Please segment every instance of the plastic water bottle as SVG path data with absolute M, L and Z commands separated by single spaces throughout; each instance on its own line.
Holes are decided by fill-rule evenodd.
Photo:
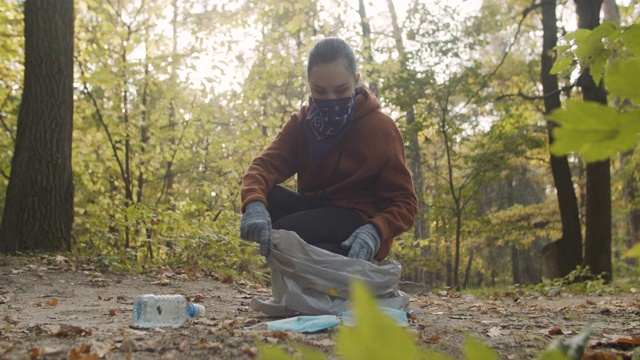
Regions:
M 137 296 L 134 301 L 133 326 L 140 328 L 167 327 L 180 327 L 188 320 L 195 317 L 204 316 L 205 312 L 205 307 L 199 304 L 194 304 L 189 302 L 181 295 L 159 295 L 148 294 Z

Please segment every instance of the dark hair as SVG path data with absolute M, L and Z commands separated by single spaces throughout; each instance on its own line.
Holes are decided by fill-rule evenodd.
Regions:
M 309 54 L 307 68 L 307 75 L 308 77 L 313 67 L 319 64 L 329 64 L 343 58 L 347 69 L 355 76 L 357 75 L 357 62 L 352 48 L 343 39 L 335 37 L 328 37 L 319 41 L 314 45 Z

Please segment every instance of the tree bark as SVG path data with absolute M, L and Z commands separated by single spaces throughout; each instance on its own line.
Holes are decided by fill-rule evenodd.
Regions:
M 369 20 L 366 15 L 366 10 L 364 0 L 359 0 L 359 4 L 358 11 L 361 21 L 362 32 L 363 38 L 364 57 L 370 65 L 374 65 L 373 53 L 371 45 L 371 32 L 370 27 Z M 379 98 L 378 86 L 373 76 L 377 71 L 373 70 L 369 71 L 367 75 L 371 78 L 369 81 L 369 87 L 373 94 L 378 98 Z
M 73 116 L 73 36 L 74 12 L 72 0 L 26 0 L 24 5 L 25 63 L 24 89 L 18 117 L 17 137 L 0 233 L 0 251 L 10 253 L 33 250 L 56 251 L 67 251 L 71 249 L 71 231 L 74 213 L 73 202 L 74 191 L 71 171 Z
M 556 189 L 562 224 L 562 237 L 554 243 L 550 244 L 543 249 L 543 254 L 549 254 L 553 252 L 554 256 L 547 257 L 554 263 L 547 265 L 551 269 L 556 269 L 550 273 L 552 277 L 562 277 L 568 274 L 582 264 L 582 238 L 579 211 L 568 160 L 566 156 L 559 157 L 551 154 L 550 159 L 550 165 Z M 545 114 L 561 107 L 557 76 L 549 73 L 553 65 L 555 57 L 554 48 L 557 42 L 557 31 L 556 0 L 542 0 L 543 46 L 541 58 L 541 81 L 543 86 Z M 549 120 L 548 125 L 549 144 L 553 144 L 554 140 L 552 132 L 557 125 Z
M 422 160 L 418 135 L 419 131 L 416 127 L 415 111 L 412 105 L 411 108 L 406 110 L 406 117 L 408 141 L 408 148 L 407 161 L 413 177 L 414 186 L 418 200 L 418 212 L 414 227 L 414 235 L 416 239 L 426 239 L 429 235 L 429 229 L 427 225 L 427 210 L 424 197 L 424 182 L 422 170 Z M 400 60 L 404 69 L 406 67 L 406 55 L 403 42 L 401 30 L 399 26 L 393 0 L 387 0 L 388 9 L 391 16 L 393 35 Z M 425 257 L 429 254 L 423 254 Z
M 611 246 L 612 239 L 611 206 L 610 160 L 587 163 L 585 237 L 585 265 L 589 267 L 594 275 L 601 275 L 605 281 L 611 281 L 612 277 Z M 593 29 L 600 24 L 600 13 L 602 0 L 575 0 L 578 19 L 578 28 Z M 587 67 L 578 78 L 578 84 L 582 90 L 584 101 L 594 101 L 607 105 L 607 98 L 603 82 L 596 85 Z

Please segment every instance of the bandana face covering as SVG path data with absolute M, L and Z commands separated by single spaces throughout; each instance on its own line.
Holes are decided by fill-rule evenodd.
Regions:
M 351 124 L 355 108 L 355 93 L 351 96 L 346 98 L 336 99 L 313 99 L 313 104 L 310 111 L 305 120 L 305 124 L 306 134 L 313 163 L 317 165 L 325 159 L 329 151 L 343 138 Z

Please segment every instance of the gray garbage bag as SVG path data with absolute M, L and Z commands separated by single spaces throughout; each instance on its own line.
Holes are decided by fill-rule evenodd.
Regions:
M 395 260 L 385 260 L 376 264 L 360 259 L 353 259 L 321 249 L 305 243 L 295 232 L 283 230 L 271 230 L 270 252 L 267 261 L 271 269 L 272 299 L 252 298 L 251 308 L 271 316 L 314 315 L 337 315 L 350 309 L 349 292 L 350 280 L 358 279 L 367 284 L 370 290 L 377 299 L 380 306 L 406 311 L 409 306 L 409 297 L 398 289 L 402 266 Z

